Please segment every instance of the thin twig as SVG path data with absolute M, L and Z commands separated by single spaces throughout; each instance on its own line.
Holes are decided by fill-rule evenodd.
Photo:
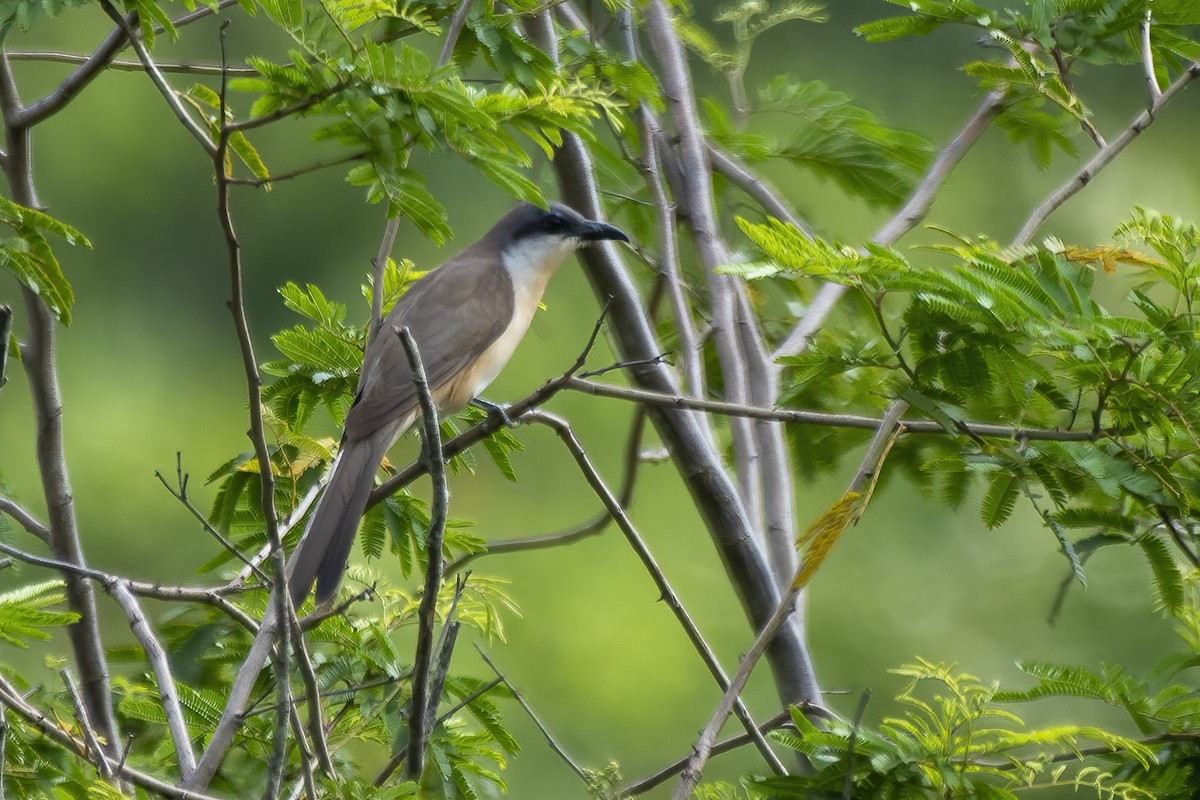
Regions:
M 569 424 L 560 418 L 539 409 L 530 412 L 526 419 L 545 425 L 555 432 L 571 454 L 586 481 L 602 502 L 649 574 L 660 594 L 660 599 L 668 606 L 719 687 L 725 692 L 729 691 L 730 681 L 719 660 L 690 616 L 642 537 L 601 477 Z M 739 697 L 735 696 L 731 707 L 747 732 L 753 738 L 760 753 L 776 774 L 786 774 L 787 771 L 759 732 L 752 716 Z
M 182 777 L 186 779 L 195 768 L 195 756 L 191 743 L 191 738 L 183 712 L 175 679 L 171 669 L 167 654 L 155 635 L 140 604 L 126 583 L 117 580 L 109 588 L 109 593 L 126 614 L 131 631 L 140 644 L 153 672 Z
M 14 322 L 12 309 L 9 305 L 0 303 L 0 390 L 7 384 L 7 363 L 10 339 Z
M 12 60 L 87 65 L 95 55 L 87 56 L 59 51 L 11 50 L 8 55 Z M 221 66 L 215 65 L 157 61 L 157 66 L 163 73 L 170 73 L 218 76 L 222 74 Z M 113 59 L 104 66 L 114 71 L 145 72 L 146 66 L 140 61 Z M 226 71 L 230 76 L 241 77 L 251 77 L 260 75 L 258 70 L 248 67 L 231 67 Z M 119 27 L 113 30 L 124 40 L 124 33 Z M 27 111 L 32 111 L 38 104 L 34 103 L 29 106 Z M 119 50 L 128 45 L 123 40 Z
M 295 616 L 294 609 L 291 617 L 293 653 L 305 688 L 308 710 L 308 729 L 319 765 L 324 772 L 334 780 L 338 779 L 331 756 L 325 731 L 320 700 L 320 685 L 307 648 L 301 623 Z
M 394 334 L 399 337 L 407 356 L 421 408 L 423 431 L 422 459 L 425 463 L 433 483 L 429 530 L 427 538 L 427 568 L 423 591 L 418 611 L 418 630 L 414 662 L 408 730 L 410 745 L 404 771 L 405 778 L 418 781 L 424 770 L 425 751 L 428 737 L 426 707 L 430 700 L 430 673 L 433 663 L 433 631 L 436 620 L 436 606 L 443 575 L 443 543 L 449 498 L 441 440 L 439 419 L 417 345 L 407 327 L 395 329 Z
M 141 39 L 108 0 L 100 0 L 101 7 L 124 33 L 152 81 L 180 123 L 197 141 L 210 157 L 215 156 L 217 149 L 206 131 L 191 115 L 183 105 L 178 96 L 154 61 Z
M 67 667 L 59 669 L 59 675 L 70 697 L 77 721 L 101 777 L 107 780 L 112 778 L 113 772 L 101 748 L 97 734 L 89 718 L 87 709 L 76 685 Z
M 21 125 L 31 127 L 43 121 L 65 107 L 96 77 L 111 64 L 113 59 L 128 43 L 128 32 L 137 21 L 137 12 L 131 12 L 125 19 L 125 23 L 114 28 L 89 57 L 79 57 L 78 67 L 46 96 L 26 107 L 15 122 Z M 9 53 L 10 58 L 20 59 L 24 53 Z
M 515 699 L 541 732 L 550 747 L 563 761 L 587 786 L 590 782 L 588 775 L 578 763 L 570 756 L 530 705 L 519 690 L 513 685 L 480 645 L 476 642 L 475 647 L 482 658 L 509 690 Z
M 208 518 L 193 505 L 187 497 L 186 488 L 186 480 L 187 476 L 182 474 L 180 464 L 181 454 L 177 451 L 177 472 L 182 476 L 177 489 L 170 486 L 160 471 L 156 470 L 154 474 L 165 489 L 188 510 L 191 514 L 212 537 L 228 552 L 248 567 L 259 579 L 264 585 L 269 586 L 271 582 L 270 578 L 252 561 L 246 556 L 210 522 Z
M 50 530 L 38 520 L 26 509 L 15 501 L 3 495 L 0 495 L 0 512 L 8 515 L 30 534 L 45 543 L 50 543 Z M 8 346 L 5 341 L 4 346 Z
M 325 169 L 354 161 L 363 160 L 369 156 L 368 151 L 360 151 L 336 158 L 318 162 L 286 172 L 273 174 L 263 178 L 241 178 L 233 177 L 228 180 L 231 185 L 258 187 L 269 186 L 276 183 L 290 180 Z
M 476 559 L 487 556 L 564 546 L 600 533 L 613 519 L 607 509 L 603 509 L 592 519 L 568 529 L 552 533 L 487 542 L 481 550 L 465 554 L 449 564 L 446 569 L 447 574 L 456 573 Z M 645 407 L 640 405 L 635 408 L 634 418 L 626 444 L 624 462 L 624 479 L 617 498 L 619 505 L 627 510 L 631 505 L 640 465 L 643 461 L 641 447 L 646 419 Z
M 1032 210 L 1013 241 L 1013 246 L 1021 246 L 1028 243 L 1051 214 L 1086 186 L 1136 138 L 1153 123 L 1160 111 L 1179 94 L 1189 83 L 1200 75 L 1200 60 L 1190 64 L 1181 74 L 1177 76 L 1163 93 L 1157 97 L 1117 136 L 1098 152 L 1070 178 Z
M 1166 508 L 1158 505 L 1157 510 L 1161 521 L 1181 553 L 1195 569 L 1200 569 L 1200 558 L 1184 538 L 1182 528 L 1170 515 Z
M 650 775 L 626 786 L 620 792 L 619 797 L 626 798 L 642 794 L 659 785 L 680 772 L 687 764 L 689 758 L 683 757 Z M 719 755 L 743 746 L 751 741 L 749 734 L 743 732 L 717 742 L 712 749 L 712 755 Z M 790 711 L 785 710 L 758 725 L 759 732 L 765 733 L 788 725 L 791 721 Z M 798 707 L 807 716 L 813 716 L 825 719 L 835 719 L 836 715 L 824 708 L 806 703 Z
M 705 764 L 711 755 L 717 734 L 729 715 L 737 695 L 744 687 L 757 663 L 776 634 L 791 614 L 804 585 L 802 581 L 796 580 L 741 661 L 722 700 L 698 738 L 673 796 L 674 800 L 689 800 L 702 775 Z M 849 496 L 851 492 L 862 492 L 877 481 L 880 466 L 898 435 L 900 422 L 908 407 L 906 402 L 899 400 L 893 402 L 885 417 L 885 422 L 876 433 L 844 496 Z M 861 505 L 856 513 L 863 513 Z
M 724 415 L 773 420 L 802 424 L 876 430 L 885 422 L 882 418 L 794 409 L 767 408 L 721 401 L 690 398 L 679 395 L 666 395 L 639 389 L 589 381 L 573 376 L 563 378 L 559 387 L 597 396 L 621 399 L 645 404 L 696 409 Z M 1105 431 L 1080 430 L 1030 429 L 975 422 L 962 422 L 959 429 L 972 436 L 1021 440 L 1078 441 L 1094 441 L 1105 436 Z M 941 423 L 930 420 L 905 421 L 905 433 L 946 434 L 946 429 Z

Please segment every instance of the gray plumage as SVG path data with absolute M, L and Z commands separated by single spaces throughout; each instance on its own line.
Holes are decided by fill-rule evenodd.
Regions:
M 334 596 L 343 572 L 381 460 L 397 438 L 419 417 L 419 404 L 407 356 L 395 330 L 407 326 L 418 347 L 438 413 L 451 414 L 461 410 L 496 376 L 525 332 L 550 275 L 571 251 L 597 239 L 628 239 L 616 228 L 586 219 L 564 205 L 552 204 L 549 211 L 525 202 L 512 210 L 478 241 L 414 283 L 390 311 L 368 345 L 354 403 L 347 415 L 339 452 L 331 468 L 328 485 L 288 566 L 288 587 L 294 604 L 299 606 L 316 580 L 318 603 Z

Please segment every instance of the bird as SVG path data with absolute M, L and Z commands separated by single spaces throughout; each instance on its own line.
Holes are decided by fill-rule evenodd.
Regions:
M 603 222 L 588 219 L 568 206 L 553 201 L 545 208 L 525 201 L 511 209 L 483 237 L 414 282 L 392 308 L 367 344 L 354 401 L 346 416 L 338 452 L 333 461 L 327 485 L 287 566 L 287 585 L 293 604 L 298 608 L 307 597 L 315 580 L 317 605 L 326 604 L 336 594 L 381 461 L 394 442 L 416 422 L 421 412 L 409 360 L 397 331 L 407 326 L 421 357 L 431 396 L 440 415 L 455 414 L 479 396 L 508 362 L 529 327 L 551 277 L 574 250 L 601 240 L 630 241 L 621 230 Z

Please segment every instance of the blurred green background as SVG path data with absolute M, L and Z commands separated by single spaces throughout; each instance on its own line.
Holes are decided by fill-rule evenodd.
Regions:
M 178 125 L 144 75 L 109 72 L 34 135 L 36 178 L 45 208 L 91 236 L 95 251 L 59 250 L 78 297 L 74 324 L 59 337 L 69 463 L 87 556 L 97 567 L 162 582 L 189 582 L 216 546 L 152 477 L 156 469 L 171 474 L 179 450 L 202 508 L 212 499 L 199 480 L 233 454 L 248 449 L 242 367 L 228 309 L 228 279 L 208 159 Z M 851 715 L 863 690 L 873 690 L 868 723 L 894 710 L 888 700 L 903 684 L 886 670 L 915 657 L 957 662 L 965 672 L 1022 685 L 1014 658 L 1146 669 L 1173 648 L 1171 625 L 1154 612 L 1146 569 L 1124 553 L 1102 552 L 1088 564 L 1089 590 L 1074 589 L 1056 626 L 1045 621 L 1066 566 L 1053 537 L 1027 509 L 997 531 L 985 531 L 970 503 L 959 516 L 941 510 L 901 480 L 890 481 L 815 579 L 809 597 L 810 638 L 829 705 Z M 569 548 L 484 559 L 474 569 L 508 578 L 523 614 L 507 619 L 507 641 L 487 644 L 495 658 L 576 760 L 596 768 L 615 758 L 633 779 L 685 754 L 720 695 L 620 535 L 611 531 Z M 949 29 L 924 38 L 873 46 L 852 35 L 853 24 L 898 11 L 882 2 L 839 0 L 827 25 L 785 25 L 758 42 L 750 85 L 783 71 L 849 93 L 887 121 L 944 144 L 979 102 L 970 80 L 955 69 L 980 54 L 967 31 Z M 295 322 L 274 290 L 285 281 L 312 282 L 365 318 L 359 290 L 383 232 L 384 216 L 334 170 L 260 190 L 238 189 L 234 209 L 244 251 L 247 295 L 260 359 L 275 357 L 269 333 Z M 1051 220 L 1045 232 L 1082 243 L 1103 241 L 1134 204 L 1200 220 L 1200 172 L 1194 151 L 1200 111 L 1194 89 L 1176 102 L 1115 164 Z M 644 466 L 631 514 L 728 669 L 753 638 L 707 537 L 670 465 Z M 452 516 L 474 520 L 478 533 L 490 539 L 554 531 L 591 517 L 600 507 L 556 441 L 546 431 L 521 429 L 527 450 L 513 459 L 521 481 L 509 484 L 489 463 L 452 481 Z M 1075 167 L 1063 156 L 1046 172 L 992 130 L 955 173 L 929 218 L 963 233 L 1010 239 L 1027 211 Z M 553 282 L 533 331 L 489 394 L 494 401 L 511 401 L 567 367 L 586 339 L 599 309 L 578 269 L 570 264 Z M 415 162 L 451 213 L 456 248 L 474 240 L 512 201 L 459 162 L 422 153 Z M 41 514 L 27 385 L 15 364 L 0 398 L 0 466 L 21 500 Z M 819 229 L 843 241 L 861 242 L 885 219 L 799 172 L 784 167 L 770 178 Z M 583 789 L 514 704 L 507 715 L 525 749 L 505 773 L 513 798 L 584 797 Z M 615 486 L 631 408 L 619 402 L 567 394 L 548 406 L 571 419 L 607 479 Z M 1098 128 L 1110 134 L 1137 114 L 1147 99 L 1138 69 L 1085 73 L 1077 84 L 1097 109 Z M 10 38 L 9 46 L 90 52 L 110 26 L 98 8 L 88 6 Z M 273 172 L 300 166 L 330 154 L 308 141 L 305 123 L 289 122 L 262 130 L 255 139 Z M 283 52 L 283 36 L 235 11 L 229 37 L 235 60 L 251 52 Z M 798 522 L 806 527 L 840 494 L 856 459 L 849 453 L 842 472 L 800 488 Z M 211 20 L 187 29 L 179 45 L 163 44 L 158 55 L 214 62 L 218 52 L 217 25 Z M 26 102 L 66 76 L 67 66 L 19 62 L 15 71 Z M 430 268 L 443 256 L 405 224 L 393 254 Z M 1109 720 L 1100 709 L 1064 705 L 1021 710 L 1038 722 Z M 752 752 L 716 758 L 706 776 L 731 777 L 759 766 Z M 748 692 L 750 707 L 765 715 L 775 699 L 764 672 Z M 465 641 L 458 647 L 457 669 L 488 675 Z M 100 598 L 116 643 L 130 639 L 110 602 Z M 1106 296 L 1121 297 L 1133 282 L 1128 274 L 1107 278 Z M 0 297 L 23 313 L 15 281 L 3 278 Z M 723 82 L 697 69 L 706 91 L 724 99 Z M 33 575 L 0 571 L 0 589 Z M 410 437 L 392 455 L 399 462 L 416 453 Z M 552 174 L 540 163 L 534 174 L 552 192 Z M 708 23 L 714 7 L 698 3 L 695 15 Z M 35 671 L 40 660 L 31 652 L 18 662 Z

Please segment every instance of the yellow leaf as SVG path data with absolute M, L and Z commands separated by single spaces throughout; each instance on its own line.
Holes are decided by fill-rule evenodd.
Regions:
M 867 497 L 856 491 L 848 491 L 797 540 L 797 549 L 801 554 L 801 561 L 792 585 L 793 590 L 803 588 L 821 565 L 846 528 L 855 523 L 860 516 L 865 505 Z

